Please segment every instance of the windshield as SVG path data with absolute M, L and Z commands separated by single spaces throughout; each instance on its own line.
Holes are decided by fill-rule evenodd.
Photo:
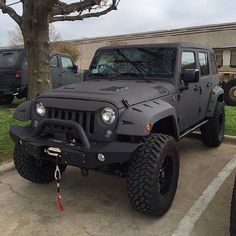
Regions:
M 0 67 L 2 68 L 11 67 L 15 65 L 18 59 L 20 52 L 20 51 L 16 50 L 18 51 L 1 51 L 0 54 Z
M 177 50 L 177 48 L 159 48 L 142 47 L 138 48 L 132 48 L 110 49 L 105 49 L 97 52 L 94 60 L 90 68 L 90 75 L 99 76 L 114 76 L 118 77 L 120 76 L 124 77 L 161 78 L 168 78 L 173 77 L 175 69 Z

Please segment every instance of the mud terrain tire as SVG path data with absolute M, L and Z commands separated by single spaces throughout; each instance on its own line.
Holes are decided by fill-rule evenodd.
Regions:
M 42 165 L 37 165 L 35 158 L 31 156 L 26 155 L 22 152 L 22 148 L 18 145 L 16 145 L 14 151 L 14 163 L 17 170 L 20 175 L 24 178 L 32 182 L 44 184 L 52 182 L 54 179 L 55 164 L 52 162 L 45 162 L 47 161 L 42 162 Z M 66 166 L 61 164 L 60 169 L 62 174 L 65 170 Z
M 179 174 L 179 156 L 178 154 L 175 140 L 171 136 L 160 134 L 160 135 L 152 134 L 143 139 L 143 143 L 138 149 L 136 154 L 131 161 L 128 168 L 128 177 L 127 181 L 128 189 L 128 196 L 131 206 L 141 213 L 156 216 L 162 216 L 168 211 L 172 203 L 176 192 Z
M 202 140 L 204 144 L 210 147 L 219 147 L 222 142 L 224 138 L 224 131 L 225 125 L 224 127 L 225 121 L 225 117 L 224 104 L 221 102 L 217 102 L 213 117 L 209 119 L 209 120 L 205 125 L 200 128 Z

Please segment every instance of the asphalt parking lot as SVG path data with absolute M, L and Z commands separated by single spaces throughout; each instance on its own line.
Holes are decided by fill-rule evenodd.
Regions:
M 56 191 L 55 182 L 48 185 L 39 185 L 31 183 L 21 178 L 14 170 L 0 175 L 0 235 L 95 235 L 148 235 L 163 236 L 170 235 L 177 232 L 186 226 L 185 224 L 191 215 L 191 209 L 202 196 L 204 191 L 214 180 L 218 174 L 234 157 L 236 153 L 236 143 L 230 143 L 226 142 L 217 149 L 211 149 L 206 147 L 195 137 L 183 139 L 179 144 L 179 149 L 181 157 L 181 166 L 178 190 L 173 204 L 169 212 L 162 218 L 155 218 L 142 215 L 130 208 L 127 197 L 126 186 L 126 179 L 91 172 L 87 179 L 81 176 L 79 169 L 73 168 L 68 168 L 62 179 L 62 187 L 63 201 L 65 209 L 64 213 L 58 212 L 56 204 Z M 190 234 L 196 236 L 212 235 L 216 236 L 229 235 L 229 224 L 230 204 L 235 171 L 230 171 L 231 174 L 226 179 L 211 201 L 205 207 L 196 219 Z M 208 198 L 208 195 L 202 197 Z

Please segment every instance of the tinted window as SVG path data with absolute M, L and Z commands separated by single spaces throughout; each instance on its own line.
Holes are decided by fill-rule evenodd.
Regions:
M 231 63 L 231 67 L 236 67 L 236 49 L 232 49 L 231 52 L 231 62 L 230 65 Z
M 215 52 L 217 65 L 219 68 L 223 66 L 223 50 L 217 49 L 214 50 Z
M 67 69 L 69 67 L 73 67 L 73 63 L 71 59 L 66 57 L 61 57 L 61 60 L 62 68 Z
M 58 60 L 57 56 L 53 56 L 50 61 L 50 65 L 53 67 L 58 67 Z
M 206 53 L 199 53 L 199 62 L 200 66 L 201 76 L 205 76 L 209 75 L 209 67 L 208 54 Z
M 172 77 L 174 73 L 175 69 L 177 50 L 176 48 L 153 48 L 149 47 L 145 48 L 141 47 L 139 48 L 127 48 L 107 49 L 101 50 L 96 53 L 95 58 L 90 68 L 91 74 L 95 75 L 102 74 L 108 76 L 115 76 L 116 78 L 123 77 L 137 77 L 144 78 L 152 77 L 161 78 Z
M 183 52 L 182 55 L 182 72 L 187 69 L 196 69 L 196 63 L 195 56 L 194 52 Z
M 18 59 L 20 52 L 21 51 L 3 51 L 1 52 L 0 53 L 0 67 L 3 68 L 15 66 L 16 63 Z
M 218 73 L 218 69 L 216 63 L 216 61 L 214 53 L 211 53 L 210 56 L 210 60 L 211 70 L 212 74 L 217 74 Z

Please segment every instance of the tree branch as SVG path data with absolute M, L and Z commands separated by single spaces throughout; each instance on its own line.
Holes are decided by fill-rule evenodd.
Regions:
M 117 6 L 119 2 L 120 1 L 114 0 L 113 1 L 111 6 L 110 6 L 106 9 L 102 11 L 94 12 L 90 13 L 82 14 L 83 10 L 81 10 L 81 11 L 78 15 L 74 16 L 70 16 L 66 15 L 62 16 L 55 16 L 50 18 L 50 22 L 65 21 L 70 21 L 83 20 L 87 18 L 95 17 L 99 17 L 106 14 L 111 11 L 113 10 L 117 10 Z
M 6 5 L 6 1 L 2 0 L 0 0 L 0 8 L 4 14 L 8 14 L 19 26 L 21 26 L 22 20 L 22 18 L 18 15 L 14 9 Z
M 63 2 L 59 1 L 59 3 L 60 5 L 53 8 L 51 16 L 62 15 L 68 15 L 74 12 L 79 12 L 85 9 L 87 9 L 92 8 L 92 7 L 100 4 L 102 0 L 82 0 L 84 1 L 68 4 L 67 4 Z

